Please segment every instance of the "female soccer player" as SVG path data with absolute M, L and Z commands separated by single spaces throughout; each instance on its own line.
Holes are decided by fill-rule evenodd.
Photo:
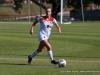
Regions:
M 61 33 L 61 29 L 58 24 L 56 20 L 54 20 L 56 19 L 51 16 L 52 12 L 51 13 L 51 8 L 48 7 L 46 10 L 46 16 L 44 16 L 37 18 L 37 19 L 32 25 L 31 29 L 30 30 L 30 34 L 33 34 L 35 25 L 39 22 L 40 24 L 40 29 L 38 33 L 38 39 L 40 42 L 38 47 L 32 54 L 28 56 L 28 64 L 30 64 L 32 60 L 32 58 L 42 51 L 44 48 L 45 47 L 46 47 L 48 52 L 48 57 L 49 55 L 52 64 L 57 64 L 58 62 L 53 59 L 52 47 L 51 46 L 49 42 L 48 42 L 51 32 L 51 31 L 53 24 L 57 27 L 59 33 Z

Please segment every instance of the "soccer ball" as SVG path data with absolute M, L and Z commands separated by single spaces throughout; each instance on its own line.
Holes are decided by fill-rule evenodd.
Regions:
M 58 62 L 58 66 L 61 67 L 65 67 L 66 65 L 66 61 L 64 59 L 60 59 Z

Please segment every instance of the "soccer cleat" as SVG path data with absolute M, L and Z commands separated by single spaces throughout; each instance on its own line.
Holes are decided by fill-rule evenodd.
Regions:
M 51 63 L 56 65 L 57 63 L 58 65 L 58 62 L 54 60 L 52 60 Z
M 32 58 L 31 59 L 29 54 L 28 59 L 28 64 L 31 64 Z

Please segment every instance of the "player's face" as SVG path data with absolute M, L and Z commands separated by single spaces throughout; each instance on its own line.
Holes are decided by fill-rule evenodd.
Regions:
M 47 17 L 51 16 L 51 9 L 49 7 L 46 11 L 46 15 Z

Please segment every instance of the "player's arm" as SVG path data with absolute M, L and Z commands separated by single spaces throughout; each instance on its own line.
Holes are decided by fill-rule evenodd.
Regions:
M 36 21 L 32 24 L 30 31 L 31 36 L 33 34 L 35 25 L 38 23 L 38 20 L 34 20 Z
M 59 25 L 57 24 L 59 23 L 55 23 L 55 25 L 57 28 L 59 33 L 61 33 L 61 29 Z

